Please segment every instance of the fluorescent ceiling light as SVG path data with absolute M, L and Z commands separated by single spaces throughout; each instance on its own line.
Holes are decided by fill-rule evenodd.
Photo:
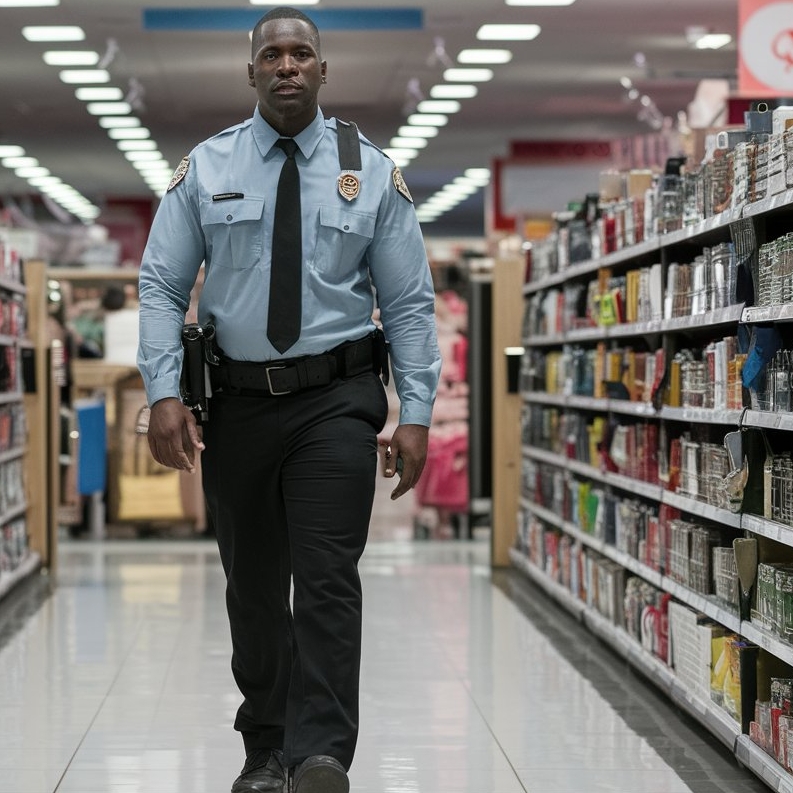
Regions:
M 49 186 L 42 188 L 42 192 L 65 203 L 72 205 L 84 205 L 90 203 L 74 189 L 68 185 L 62 184 Z
M 449 68 L 443 72 L 443 78 L 448 82 L 462 82 L 466 83 L 485 82 L 493 79 L 494 75 L 492 69 L 482 68 Z
M 29 156 L 11 156 L 2 158 L 2 165 L 7 168 L 12 169 L 22 167 L 36 166 L 40 164 L 37 159 Z
M 25 152 L 23 147 L 16 145 L 0 145 L 0 159 L 8 157 L 17 157 L 24 156 Z
M 405 147 L 388 147 L 383 149 L 383 152 L 390 158 L 399 157 L 403 159 L 412 159 L 419 155 L 419 151 L 416 149 Z
M 576 0 L 506 0 L 506 5 L 511 6 L 568 6 L 573 4 Z
M 407 158 L 397 157 L 395 156 L 390 158 L 397 167 L 402 168 L 406 168 L 411 164 L 411 160 Z
M 319 0 L 290 0 L 289 6 L 296 6 L 303 5 L 301 6 L 316 5 L 319 3 Z M 250 5 L 273 5 L 273 0 L 250 0 Z
M 456 179 L 453 186 L 455 189 L 449 191 L 450 193 L 465 196 L 472 195 L 481 189 L 481 185 L 468 181 L 458 181 Z
M 71 70 L 64 70 L 59 73 L 59 77 L 63 83 L 80 85 L 85 84 L 104 83 L 109 82 L 110 78 L 109 71 L 102 69 L 75 69 Z
M 477 36 L 477 40 L 508 41 L 527 41 L 535 39 L 539 34 L 541 30 L 540 26 L 535 24 L 485 24 L 478 29 Z
M 469 179 L 484 185 L 489 183 L 491 175 L 489 168 L 468 168 L 463 174 Z
M 46 176 L 50 175 L 50 171 L 46 168 L 41 166 L 28 166 L 14 169 L 14 173 L 19 177 L 25 179 L 32 177 Z
M 454 85 L 441 85 L 433 86 L 430 90 L 430 96 L 435 99 L 461 99 L 472 98 L 476 96 L 478 92 L 478 88 L 473 85 L 458 84 Z
M 117 148 L 121 151 L 150 151 L 158 149 L 155 141 L 148 139 L 143 140 L 122 140 L 117 142 Z
M 434 126 L 416 126 L 406 125 L 399 128 L 397 134 L 402 137 L 419 138 L 435 138 L 438 134 L 438 128 Z
M 122 127 L 120 128 L 112 128 L 108 129 L 108 136 L 114 140 L 141 140 L 150 138 L 150 130 L 144 127 L 134 127 L 126 128 Z
M 408 124 L 415 127 L 426 126 L 440 127 L 445 126 L 448 122 L 448 117 L 441 114 L 432 114 L 416 113 L 409 116 L 407 120 Z
M 32 177 L 27 180 L 33 186 L 44 189 L 45 188 L 51 189 L 62 183 L 62 181 L 59 177 L 48 175 L 49 176 Z
M 138 162 L 158 160 L 162 159 L 161 153 L 157 151 L 132 151 L 123 153 L 126 159 L 131 162 Z
M 120 88 L 112 87 L 103 87 L 83 86 L 75 89 L 75 94 L 76 98 L 82 101 L 115 101 L 122 100 L 124 95 Z
M 697 40 L 694 46 L 698 49 L 718 49 L 723 47 L 732 42 L 732 36 L 728 34 L 706 34 Z
M 453 196 L 461 199 L 470 195 L 477 191 L 479 188 L 471 185 L 455 184 L 447 184 L 442 190 L 443 195 Z
M 86 107 L 89 114 L 98 116 L 121 115 L 125 115 L 130 113 L 132 109 L 130 104 L 125 102 L 108 102 L 104 103 L 100 102 L 98 103 L 89 103 Z
M 390 147 L 395 148 L 401 148 L 424 149 L 427 145 L 427 139 L 416 137 L 409 137 L 395 136 L 390 141 Z
M 501 49 L 467 49 L 461 51 L 457 57 L 457 61 L 462 64 L 504 64 L 510 62 L 513 56 L 511 50 Z
M 137 128 L 140 127 L 140 120 L 135 117 L 109 117 L 107 118 L 99 118 L 98 125 L 104 129 L 133 128 Z
M 95 66 L 99 61 L 100 57 L 98 53 L 94 51 L 59 51 L 45 51 L 42 56 L 45 63 L 51 66 Z
M 456 201 L 440 202 L 430 200 L 426 204 L 426 208 L 430 211 L 437 214 L 441 214 L 454 208 L 459 202 Z
M 81 41 L 85 39 L 85 33 L 79 26 L 58 25 L 60 26 L 26 26 L 22 28 L 22 34 L 25 39 L 32 42 L 50 42 Z
M 140 172 L 149 171 L 147 172 L 160 171 L 167 172 L 171 177 L 174 169 L 163 159 L 159 159 L 155 160 L 140 160 L 132 162 L 133 167 Z
M 447 114 L 459 112 L 461 108 L 460 102 L 455 100 L 424 100 L 418 103 L 417 110 L 420 113 L 445 113 Z
M 426 201 L 426 205 L 433 208 L 437 207 L 446 208 L 456 205 L 458 202 L 455 197 L 447 194 L 436 193 L 436 194 L 432 196 Z
M 51 7 L 59 5 L 60 0 L 0 0 L 0 7 L 5 8 L 45 7 Z

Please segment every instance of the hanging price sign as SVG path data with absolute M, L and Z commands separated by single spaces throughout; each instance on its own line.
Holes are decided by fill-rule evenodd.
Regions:
M 793 96 L 793 3 L 789 0 L 740 0 L 739 11 L 739 37 L 738 48 L 739 54 L 738 87 L 740 95 L 760 98 Z

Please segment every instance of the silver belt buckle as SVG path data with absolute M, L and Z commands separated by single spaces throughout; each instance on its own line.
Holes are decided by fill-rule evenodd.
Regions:
M 283 395 L 291 393 L 291 390 L 280 391 L 276 391 L 272 384 L 271 375 L 271 371 L 287 369 L 286 365 L 274 365 L 272 366 L 266 366 L 265 369 L 267 382 L 270 394 L 275 396 L 279 395 Z

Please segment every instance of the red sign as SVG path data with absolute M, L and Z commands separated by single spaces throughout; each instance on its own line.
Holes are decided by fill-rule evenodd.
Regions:
M 739 0 L 739 33 L 738 50 L 739 54 L 738 91 L 740 95 L 764 98 L 793 96 L 793 2 L 789 0 Z

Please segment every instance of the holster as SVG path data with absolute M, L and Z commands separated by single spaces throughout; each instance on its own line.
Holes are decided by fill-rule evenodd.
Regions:
M 220 365 L 220 352 L 217 346 L 214 324 L 210 322 L 203 325 L 196 323 L 186 323 L 182 329 L 181 340 L 184 353 L 180 381 L 180 390 L 182 401 L 193 413 L 199 425 L 205 423 L 209 417 L 208 406 L 212 391 L 209 367 Z

